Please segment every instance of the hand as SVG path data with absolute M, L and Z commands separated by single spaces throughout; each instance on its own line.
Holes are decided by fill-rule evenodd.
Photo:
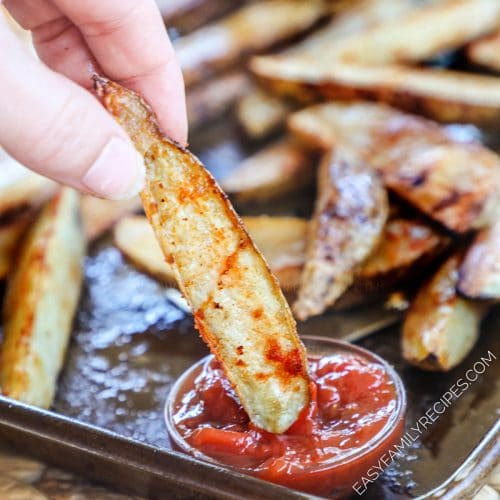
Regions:
M 144 182 L 144 164 L 128 137 L 89 91 L 92 87 L 91 72 L 96 71 L 140 93 L 153 108 L 165 133 L 184 145 L 187 139 L 187 120 L 182 76 L 160 15 L 154 0 L 5 0 L 5 5 L 14 18 L 26 29 L 31 30 L 35 48 L 41 60 L 34 58 L 11 31 L 4 20 L 0 18 L 0 144 L 13 156 L 32 170 L 83 191 L 111 199 L 127 198 L 136 194 Z

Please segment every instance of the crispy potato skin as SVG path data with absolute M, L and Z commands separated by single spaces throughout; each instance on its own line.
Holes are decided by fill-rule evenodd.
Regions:
M 244 161 L 225 178 L 221 181 L 221 187 L 233 199 L 239 203 L 246 203 L 272 199 L 304 188 L 312 185 L 314 181 L 315 169 L 312 164 L 313 155 L 302 146 L 290 138 L 284 138 L 265 147 Z
M 175 44 L 177 58 L 181 67 L 186 85 L 190 86 L 203 80 L 216 72 L 227 68 L 237 62 L 244 56 L 267 49 L 310 28 L 317 21 L 328 13 L 326 3 L 322 0 L 264 0 L 244 7 L 215 23 L 205 26 L 194 32 L 177 40 Z
M 467 355 L 475 344 L 479 334 L 479 325 L 485 310 L 484 305 L 471 302 L 462 298 L 457 294 L 456 287 L 458 280 L 459 267 L 462 260 L 462 254 L 455 254 L 448 259 L 431 279 L 420 289 L 409 310 L 403 325 L 402 344 L 403 356 L 408 362 L 422 369 L 434 371 L 448 371 L 460 363 Z
M 454 232 L 462 233 L 491 224 L 500 215 L 500 160 L 498 156 L 478 143 L 463 143 L 452 138 L 445 130 L 434 123 L 419 117 L 408 115 L 382 105 L 363 103 L 343 104 L 339 102 L 310 107 L 293 115 L 289 122 L 290 130 L 305 142 L 316 147 L 326 148 L 337 142 L 348 145 L 378 171 L 387 187 L 427 215 Z
M 301 320 L 320 314 L 335 302 L 353 282 L 356 273 L 378 244 L 389 213 L 387 195 L 378 177 L 369 166 L 342 148 L 337 148 L 325 156 L 320 166 L 318 176 L 318 193 L 314 215 L 310 224 L 306 255 L 306 263 L 303 271 L 297 300 L 293 307 L 296 317 Z
M 81 262 L 85 247 L 79 214 L 79 195 L 68 188 L 64 188 L 44 207 L 22 244 L 17 267 L 9 283 L 4 304 L 4 343 L 2 352 L 0 374 L 3 395 L 37 406 L 47 408 L 51 406 L 55 392 L 57 378 L 63 362 L 80 293 L 82 278 Z
M 496 222 L 494 225 L 479 232 L 467 253 L 460 269 L 460 277 L 458 285 L 458 290 L 465 296 L 472 299 L 480 299 L 500 301 L 500 222 Z
M 271 432 L 284 432 L 296 419 L 309 400 L 309 386 L 305 350 L 297 334 L 294 320 L 277 282 L 270 272 L 265 261 L 254 245 L 232 207 L 215 181 L 194 156 L 165 137 L 159 130 L 154 116 L 147 105 L 135 94 L 107 80 L 96 78 L 96 88 L 105 106 L 128 132 L 140 153 L 144 155 L 146 164 L 146 187 L 141 195 L 146 213 L 153 227 L 168 262 L 172 265 L 179 285 L 194 312 L 195 325 L 203 338 L 224 368 L 251 420 L 258 426 Z

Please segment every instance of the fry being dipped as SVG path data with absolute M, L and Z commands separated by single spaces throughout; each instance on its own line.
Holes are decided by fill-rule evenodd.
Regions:
M 304 348 L 298 337 L 294 320 L 277 282 L 228 201 L 210 174 L 193 155 L 164 136 L 159 129 L 153 114 L 139 96 L 105 79 L 95 77 L 96 89 L 105 106 L 129 134 L 139 152 L 144 155 L 146 167 L 146 186 L 141 195 L 144 207 L 161 247 L 194 314 L 197 329 L 223 367 L 251 420 L 257 426 L 274 433 L 284 432 L 292 425 L 309 401 L 309 382 Z

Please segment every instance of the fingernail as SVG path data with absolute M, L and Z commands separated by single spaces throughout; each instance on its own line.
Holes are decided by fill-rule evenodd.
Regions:
M 112 137 L 103 149 L 100 155 L 82 178 L 82 182 L 86 188 L 98 196 L 114 200 L 119 200 L 132 198 L 143 188 L 145 180 L 145 169 L 142 156 L 138 153 L 132 145 L 122 139 L 117 137 Z

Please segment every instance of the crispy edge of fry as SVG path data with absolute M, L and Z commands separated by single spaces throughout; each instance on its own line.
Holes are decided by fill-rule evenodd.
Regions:
M 0 280 L 6 278 L 14 266 L 15 257 L 15 253 L 25 231 L 34 217 L 34 213 L 31 211 L 27 211 L 4 224 L 0 224 Z
M 459 292 L 468 298 L 473 299 L 493 300 L 500 301 L 500 222 L 497 221 L 494 225 L 479 232 L 466 254 L 463 262 L 460 268 L 460 276 L 458 284 L 458 288 Z
M 306 250 L 306 262 L 302 273 L 297 299 L 293 305 L 293 310 L 297 318 L 301 320 L 320 314 L 335 303 L 354 281 L 355 276 L 363 264 L 379 243 L 388 217 L 389 209 L 387 193 L 373 170 L 359 158 L 350 151 L 342 148 L 335 148 L 325 155 L 320 164 L 318 175 L 318 192 L 314 214 L 309 226 Z
M 256 245 L 260 249 L 270 268 L 278 280 L 282 289 L 287 290 L 295 289 L 298 285 L 300 275 L 305 259 L 305 235 L 307 227 L 307 220 L 298 217 L 248 216 L 242 218 L 243 223 Z M 176 278 L 174 272 L 166 261 L 147 218 L 139 215 L 126 217 L 117 223 L 113 231 L 114 243 L 129 261 L 139 270 L 145 272 L 165 284 L 171 286 L 176 286 Z
M 83 195 L 81 198 L 81 215 L 86 239 L 91 242 L 99 237 L 113 226 L 117 222 L 126 216 L 141 209 L 142 205 L 139 197 L 135 197 L 129 200 L 114 201 L 97 198 L 91 195 Z
M 485 305 L 469 301 L 459 296 L 456 290 L 459 267 L 462 260 L 462 253 L 457 253 L 448 258 L 435 275 L 422 286 L 412 303 L 404 321 L 402 332 L 402 348 L 404 360 L 422 369 L 432 371 L 448 371 L 457 365 L 468 355 L 478 338 L 480 322 L 485 312 Z
M 350 101 L 361 99 L 386 103 L 403 110 L 423 115 L 445 123 L 468 122 L 480 125 L 493 125 L 500 123 L 500 81 L 496 77 L 470 74 L 446 70 L 418 69 L 392 65 L 378 67 L 372 66 L 350 65 L 336 61 L 335 64 L 318 66 L 306 59 L 285 60 L 276 56 L 261 56 L 252 58 L 250 68 L 262 85 L 278 95 L 294 99 L 302 103 L 310 103 L 321 99 Z
M 500 31 L 498 31 L 488 36 L 472 42 L 467 48 L 466 51 L 467 56 L 470 61 L 475 64 L 489 69 L 495 72 L 500 72 Z
M 182 69 L 186 86 L 190 86 L 203 80 L 208 76 L 228 67 L 239 61 L 244 56 L 267 49 L 308 29 L 315 23 L 328 14 L 328 9 L 324 0 L 268 0 L 247 5 L 222 19 L 176 40 L 175 45 L 177 58 Z
M 231 198 L 240 203 L 246 203 L 271 199 L 305 188 L 314 183 L 315 169 L 313 165 L 313 155 L 290 138 L 286 137 L 268 145 L 245 160 L 221 181 L 221 187 Z
M 191 130 L 196 130 L 224 115 L 238 99 L 247 94 L 250 88 L 250 83 L 247 75 L 242 71 L 235 70 L 219 76 L 200 85 L 189 89 L 186 100 L 189 125 Z
M 7 396 L 37 406 L 48 408 L 52 403 L 56 388 L 56 380 L 62 365 L 70 334 L 71 326 L 78 302 L 82 280 L 81 261 L 83 257 L 85 245 L 79 217 L 79 195 L 66 187 L 48 202 L 30 229 L 22 244 L 18 262 L 8 286 L 4 306 L 4 341 L 0 371 L 2 392 Z
M 141 195 L 146 213 L 168 261 L 173 267 L 180 287 L 194 312 L 195 324 L 201 335 L 224 368 L 251 420 L 260 427 L 272 432 L 283 432 L 292 425 L 309 400 L 309 386 L 305 348 L 297 334 L 295 322 L 277 281 L 271 273 L 264 259 L 251 240 L 236 213 L 211 175 L 192 154 L 166 138 L 160 131 L 153 113 L 139 96 L 108 80 L 95 76 L 94 80 L 98 95 L 105 106 L 130 135 L 138 150 L 145 156 L 147 177 L 146 187 Z M 199 252 L 204 246 L 209 252 Z

